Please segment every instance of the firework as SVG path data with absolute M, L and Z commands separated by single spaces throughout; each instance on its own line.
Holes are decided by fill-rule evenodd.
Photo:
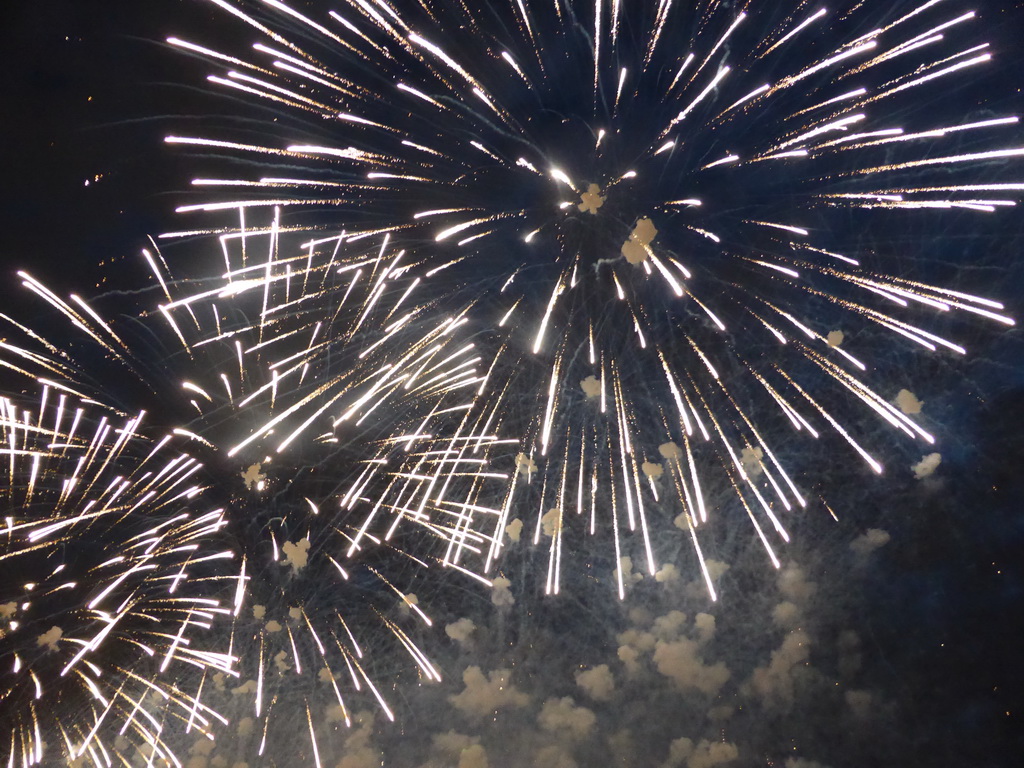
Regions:
M 383 233 L 440 276 L 444 306 L 475 304 L 475 316 L 491 324 L 495 365 L 482 394 L 525 445 L 487 557 L 491 569 L 501 555 L 506 525 L 548 548 L 547 592 L 561 589 L 563 549 L 594 533 L 612 541 L 619 596 L 624 594 L 627 555 L 652 575 L 659 568 L 655 532 L 685 539 L 714 599 L 704 552 L 715 517 L 746 519 L 773 566 L 791 518 L 818 496 L 808 454 L 860 457 L 873 474 L 884 470 L 865 438 L 878 421 L 927 446 L 936 439 L 871 381 L 874 337 L 938 354 L 964 355 L 953 317 L 1012 325 L 999 302 L 894 272 L 890 263 L 922 260 L 935 217 L 999 218 L 1020 196 L 1018 116 L 979 110 L 961 97 L 993 56 L 978 34 L 977 13 L 939 0 L 897 7 L 857 2 L 828 11 L 797 4 L 787 13 L 774 3 L 572 2 L 430 3 L 346 2 L 337 10 L 302 11 L 277 0 L 257 4 L 210 0 L 258 39 L 252 49 L 218 49 L 172 37 L 169 42 L 216 65 L 212 83 L 302 119 L 267 125 L 267 135 L 170 136 L 166 141 L 230 164 L 224 174 L 194 180 L 205 201 L 180 207 L 190 215 L 229 209 L 247 215 L 276 206 L 296 229 L 343 221 L 350 241 Z M 712 504 L 724 487 L 731 501 Z
M 5 739 L 0 745 L 5 765 L 108 764 L 115 758 L 131 765 L 147 759 L 158 765 L 177 765 L 170 736 L 187 730 L 210 738 L 217 714 L 202 702 L 202 681 L 207 674 L 232 671 L 233 660 L 210 643 L 212 625 L 229 617 L 230 603 L 216 598 L 232 552 L 223 542 L 224 514 L 202 504 L 201 464 L 190 453 L 187 439 L 168 435 L 153 440 L 144 412 L 131 417 L 63 392 L 59 386 L 43 386 L 38 400 L 0 398 L 0 428 L 3 440 L 3 540 L 0 546 L 0 725 Z
M 355 247 L 342 237 L 287 232 L 275 215 L 259 226 L 255 221 L 189 242 L 191 255 L 213 247 L 216 267 L 205 258 L 194 276 L 172 276 L 163 254 L 152 247 L 143 253 L 158 299 L 127 315 L 120 295 L 110 308 L 99 300 L 62 299 L 27 274 L 23 284 L 73 324 L 78 338 L 62 334 L 59 344 L 12 320 L 3 361 L 8 369 L 37 379 L 47 375 L 62 392 L 91 393 L 103 390 L 118 401 L 149 402 L 205 462 L 206 495 L 225 509 L 225 534 L 240 557 L 218 596 L 229 606 L 230 621 L 218 635 L 222 652 L 239 663 L 206 679 L 205 699 L 230 725 L 215 744 L 199 734 L 188 748 L 197 754 L 284 763 L 302 758 L 314 765 L 333 748 L 318 745 L 333 728 L 352 725 L 353 714 L 368 704 L 394 719 L 386 690 L 411 667 L 415 683 L 442 679 L 415 635 L 431 632 L 430 608 L 414 590 L 428 598 L 444 589 L 442 570 L 489 585 L 480 574 L 499 509 L 485 506 L 509 482 L 517 441 L 497 439 L 497 404 L 477 404 L 480 356 L 465 336 L 466 317 L 446 316 L 419 297 L 423 269 L 382 238 Z M 296 728 L 309 735 L 301 757 L 290 746 Z M 106 371 L 85 349 L 103 349 Z

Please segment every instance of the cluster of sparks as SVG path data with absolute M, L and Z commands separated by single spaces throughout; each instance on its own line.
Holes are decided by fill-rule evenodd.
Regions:
M 384 637 L 411 657 L 422 679 L 441 679 L 406 622 L 432 623 L 402 578 L 443 567 L 487 584 L 520 531 L 547 550 L 546 593 L 560 592 L 567 562 L 589 536 L 610 539 L 618 597 L 629 587 L 628 556 L 653 575 L 660 567 L 658 538 L 685 541 L 714 601 L 718 596 L 706 561 L 716 519 L 744 518 L 775 568 L 788 519 L 813 503 L 816 490 L 788 436 L 852 451 L 876 474 L 884 469 L 858 434 L 864 413 L 927 445 L 936 439 L 868 381 L 872 364 L 835 329 L 879 328 L 934 353 L 967 353 L 955 340 L 925 327 L 927 311 L 1014 324 L 997 301 L 877 270 L 882 254 L 859 248 L 851 229 L 878 227 L 877 244 L 902 219 L 955 209 L 994 216 L 1015 205 L 1024 184 L 1007 177 L 1024 150 L 1003 138 L 1019 123 L 1013 114 L 949 120 L 913 106 L 989 61 L 992 52 L 967 34 L 977 16 L 939 0 L 906 7 L 870 27 L 866 5 L 780 14 L 771 4 L 543 0 L 479 3 L 342 0 L 320 20 L 278 1 L 208 0 L 261 35 L 251 56 L 170 37 L 169 43 L 226 69 L 209 81 L 317 124 L 331 137 L 321 145 L 173 135 L 168 143 L 282 170 L 276 176 L 196 178 L 216 199 L 180 207 L 185 215 L 238 216 L 161 236 L 216 246 L 202 278 L 175 279 L 156 246 L 143 253 L 162 298 L 142 318 L 150 333 L 168 341 L 165 380 L 155 381 L 137 361 L 147 353 L 88 301 L 62 299 L 27 274 L 23 283 L 160 402 L 184 403 L 190 417 L 163 438 L 121 415 L 69 347 L 5 317 L 13 337 L 0 345 L 0 364 L 44 392 L 35 412 L 0 400 L 7 473 L 3 565 L 40 572 L 30 584 L 0 592 L 3 696 L 11 768 L 43 763 L 41 732 L 62 734 L 67 758 L 106 765 L 129 744 L 149 759 L 181 764 L 160 733 L 171 719 L 209 735 L 224 718 L 206 700 L 244 695 L 257 724 L 251 758 L 263 758 L 283 702 L 305 714 L 312 763 L 319 765 L 321 720 L 351 723 L 350 691 L 367 693 L 393 718 L 358 636 Z M 196 456 L 205 452 L 245 475 L 212 482 Z M 347 601 L 345 586 L 357 571 L 376 586 Z M 48 618 L 28 618 L 45 597 L 59 632 L 45 643 Z M 103 545 L 87 558 L 68 558 L 66 548 L 94 538 Z M 224 648 L 202 652 L 211 623 L 223 626 Z M 45 712 L 47 690 L 78 690 Z
M 232 557 L 231 550 L 215 548 L 226 522 L 222 510 L 197 511 L 199 463 L 187 451 L 184 438 L 168 435 L 154 443 L 144 436 L 145 413 L 123 418 L 46 385 L 36 403 L 0 399 L 0 420 L 5 468 L 3 545 L 4 603 L 0 605 L 0 638 L 4 652 L 0 700 L 9 740 L 6 766 L 46 764 L 57 754 L 104 766 L 117 757 L 169 760 L 162 734 L 182 723 L 198 732 L 208 732 L 218 715 L 176 682 L 192 670 L 231 670 L 233 661 L 225 649 L 204 650 L 202 633 L 228 612 L 229 603 L 211 596 L 207 583 L 219 571 L 217 564 Z

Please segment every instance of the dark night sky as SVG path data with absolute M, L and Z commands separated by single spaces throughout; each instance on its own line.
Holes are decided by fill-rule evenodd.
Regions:
M 160 142 L 164 134 L 231 110 L 230 102 L 202 91 L 203 65 L 168 49 L 161 41 L 169 34 L 202 31 L 218 15 L 193 0 L 51 0 L 8 8 L 4 24 L 7 49 L 0 128 L 5 183 L 0 208 L 0 307 L 32 312 L 16 294 L 14 269 L 27 269 L 65 293 L 76 288 L 88 294 L 114 265 L 132 262 L 147 235 L 180 226 L 172 210 L 193 171 Z M 1024 665 L 1020 654 L 1024 623 L 1024 349 L 1019 330 L 977 337 L 982 358 L 966 364 L 965 375 L 942 401 L 946 419 L 961 433 L 962 444 L 950 452 L 942 485 L 927 492 L 902 481 L 864 496 L 875 506 L 862 519 L 888 529 L 895 538 L 864 587 L 866 655 L 874 656 L 893 697 L 913 700 L 909 721 L 923 734 L 935 725 L 935 743 L 919 745 L 940 766 L 946 744 L 960 744 L 959 765 L 1014 766 L 1024 753 Z M 991 293 L 1006 301 L 1010 315 L 1024 318 L 1024 266 L 1011 264 Z M 1007 29 L 1022 30 L 1019 11 L 1005 15 L 1000 40 L 1012 39 L 1016 52 L 1003 51 L 1006 78 L 1015 74 L 1024 85 L 1024 46 Z M 1012 259 L 1024 244 L 1021 226 L 1008 226 L 1001 253 Z M 1024 113 L 1024 102 L 1004 92 L 1015 114 Z
M 203 79 L 197 64 L 169 52 L 163 40 L 174 29 L 203 27 L 210 14 L 197 3 L 178 0 L 139 3 L 120 0 L 95 4 L 63 0 L 37 6 L 19 5 L 4 27 L 13 63 L 4 83 L 4 103 L 10 105 L 0 117 L 5 144 L 4 163 L 7 179 L 2 211 L 4 235 L 0 260 L 6 270 L 25 267 L 61 281 L 70 277 L 67 264 L 77 270 L 135 254 L 145 236 L 162 230 L 173 217 L 171 193 L 182 190 L 188 182 L 187 171 L 179 168 L 160 140 L 176 116 L 201 114 L 206 102 L 194 87 Z

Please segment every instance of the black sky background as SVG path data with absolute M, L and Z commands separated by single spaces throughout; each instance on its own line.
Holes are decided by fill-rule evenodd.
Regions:
M 0 311 L 31 318 L 36 310 L 17 294 L 15 270 L 27 269 L 63 294 L 76 289 L 87 295 L 144 274 L 135 258 L 147 235 L 182 226 L 172 210 L 195 170 L 160 142 L 164 134 L 229 112 L 223 97 L 202 90 L 203 65 L 167 48 L 162 41 L 169 33 L 195 33 L 211 27 L 221 15 L 192 0 L 49 0 L 45 3 L 22 3 L 4 12 L 5 63 L 0 118 L 4 183 L 0 205 Z M 1024 361 L 1019 330 L 1003 333 L 988 326 L 979 335 L 984 358 L 965 369 L 965 384 L 949 400 L 945 416 L 961 431 L 962 443 L 943 467 L 945 485 L 936 493 L 924 494 L 906 484 L 894 483 L 891 508 L 871 510 L 880 525 L 894 532 L 895 542 L 884 558 L 868 599 L 878 610 L 865 620 L 875 641 L 873 649 L 908 688 L 923 694 L 917 716 L 934 722 L 936 743 L 962 741 L 965 757 L 975 756 L 991 765 L 1024 765 L 1024 437 Z M 989 293 L 1006 301 L 1010 315 L 1024 317 L 1023 257 L 1010 247 L 1000 252 L 1019 260 Z M 1024 38 L 1016 35 L 1016 69 L 1023 85 Z M 1020 9 L 1004 17 L 1003 41 L 1020 20 Z M 1022 244 L 1019 227 L 1006 230 L 1016 245 Z M 1014 113 L 1024 113 L 1023 98 Z
M 189 172 L 161 142 L 169 127 L 193 123 L 217 102 L 200 88 L 204 75 L 202 64 L 171 52 L 163 40 L 176 29 L 201 30 L 211 25 L 214 15 L 199 3 L 180 0 L 82 2 L 59 0 L 42 4 L 20 4 L 7 19 L 4 35 L 13 61 L 4 83 L 2 126 L 6 183 L 2 209 L 3 241 L 0 245 L 0 262 L 5 270 L 29 269 L 59 283 L 81 287 L 80 271 L 92 282 L 106 274 L 102 267 L 127 257 L 134 258 L 147 235 L 167 230 L 173 221 L 174 195 L 187 188 Z

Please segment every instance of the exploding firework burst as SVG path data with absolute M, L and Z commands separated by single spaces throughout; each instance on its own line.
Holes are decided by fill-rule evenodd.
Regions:
M 73 324 L 77 337 L 58 332 L 59 344 L 8 318 L 13 340 L 4 347 L 7 370 L 49 381 L 63 393 L 106 393 L 117 400 L 150 402 L 204 460 L 205 497 L 225 509 L 225 534 L 241 561 L 218 594 L 231 616 L 221 633 L 222 651 L 239 664 L 196 679 L 206 704 L 234 723 L 216 745 L 199 733 L 188 749 L 201 753 L 294 765 L 294 729 L 309 733 L 301 759 L 317 763 L 327 731 L 352 723 L 353 706 L 373 705 L 393 719 L 385 690 L 411 666 L 415 680 L 440 680 L 440 673 L 414 636 L 430 631 L 429 606 L 421 606 L 414 589 L 430 595 L 443 590 L 443 568 L 487 584 L 480 574 L 500 511 L 486 506 L 508 481 L 515 450 L 496 437 L 496 403 L 485 410 L 475 399 L 483 379 L 474 345 L 463 337 L 464 318 L 447 316 L 419 300 L 417 266 L 384 241 L 356 248 L 339 236 L 311 238 L 307 232 L 284 232 L 276 215 L 265 224 L 191 243 L 194 250 L 214 244 L 225 266 L 220 274 L 204 263 L 198 277 L 172 278 L 163 254 L 153 249 L 143 253 L 162 299 L 157 307 L 126 315 L 122 295 L 108 308 L 103 301 L 63 300 L 29 275 L 22 275 L 25 286 Z M 118 314 L 105 320 L 105 307 Z
M 221 534 L 225 521 L 222 511 L 205 508 L 197 479 L 202 466 L 189 452 L 186 438 L 169 435 L 153 440 L 142 413 L 130 418 L 92 402 L 84 402 L 56 387 L 43 387 L 39 400 L 0 398 L 0 420 L 5 468 L 2 495 L 4 527 L 0 555 L 0 723 L 4 765 L 107 764 L 116 759 L 132 765 L 150 759 L 160 766 L 177 764 L 172 741 L 183 730 L 209 735 L 216 715 L 189 684 L 211 671 L 232 672 L 232 658 L 216 649 L 209 627 L 230 617 L 230 601 L 217 599 L 226 569 L 217 564 L 233 557 Z
M 611 538 L 616 561 L 633 554 L 652 575 L 658 567 L 656 530 L 688 539 L 714 599 L 704 553 L 714 517 L 747 518 L 773 564 L 789 518 L 818 496 L 806 456 L 819 450 L 857 456 L 876 474 L 884 469 L 864 439 L 875 419 L 927 445 L 935 438 L 872 382 L 871 340 L 878 335 L 937 354 L 964 354 L 952 316 L 1013 325 L 998 302 L 892 271 L 891 262 L 921 260 L 937 215 L 945 222 L 999 218 L 1020 196 L 1016 115 L 991 113 L 961 97 L 993 55 L 978 33 L 977 14 L 941 0 L 897 6 L 856 2 L 831 10 L 768 3 L 580 2 L 346 2 L 340 10 L 300 10 L 276 0 L 256 4 L 210 0 L 260 36 L 253 50 L 217 49 L 171 37 L 170 42 L 220 67 L 210 81 L 295 118 L 265 125 L 267 135 L 171 136 L 169 143 L 241 160 L 222 176 L 196 179 L 196 188 L 217 195 L 180 209 L 187 213 L 284 207 L 291 227 L 343 221 L 352 240 L 383 232 L 443 277 L 444 302 L 477 304 L 476 317 L 494 325 L 496 371 L 482 394 L 525 445 L 500 521 L 548 544 L 547 592 L 559 591 L 564 545 L 592 532 Z M 502 539 L 495 536 L 487 566 L 500 556 Z M 721 488 L 731 489 L 728 503 L 712 505 Z M 618 567 L 618 593 L 624 595 L 626 568 Z

